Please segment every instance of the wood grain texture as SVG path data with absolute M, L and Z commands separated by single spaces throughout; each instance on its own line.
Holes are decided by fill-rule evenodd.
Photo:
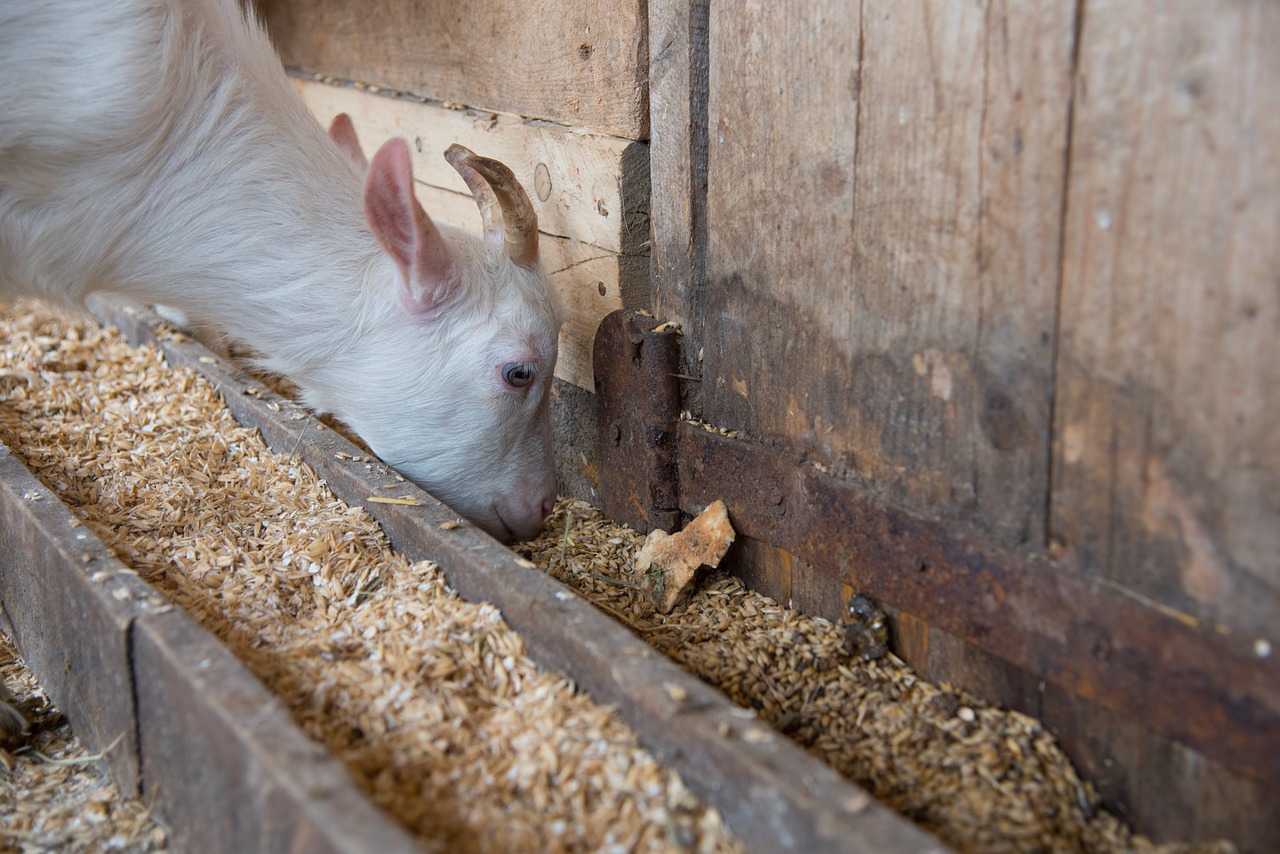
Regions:
M 345 768 L 295 726 L 288 711 L 212 636 L 129 569 L 0 443 L 0 597 L 25 660 L 89 749 L 103 753 L 112 778 L 123 793 L 146 800 L 172 832 L 177 849 L 208 851 L 408 852 L 419 849 L 410 838 L 356 788 Z
M 132 622 L 141 614 L 168 607 L 135 573 L 130 572 L 105 545 L 79 523 L 53 492 L 48 489 L 0 441 L 0 601 L 20 651 L 49 697 L 72 723 L 79 738 L 90 751 L 107 752 L 107 767 L 122 793 L 133 797 L 140 794 L 141 782 L 130 654 Z M 79 642 L 82 630 L 94 643 Z
M 1082 568 L 1207 623 L 1275 640 L 1280 608 L 1280 271 L 1280 6 L 1268 2 L 1184 3 L 1089 3 L 1082 33 L 1067 212 L 1052 507 L 1052 534 Z
M 212 852 L 313 852 L 317 854 L 359 854 L 372 851 L 400 854 L 422 851 L 422 845 L 358 789 L 346 768 L 321 745 L 302 732 L 279 697 L 269 692 L 221 642 L 179 609 L 138 619 L 134 632 L 133 663 L 137 696 L 137 727 L 143 770 L 143 800 L 155 805 L 157 816 L 171 829 L 174 850 Z
M 652 182 L 652 305 L 657 316 L 681 324 L 683 329 L 682 372 L 687 376 L 700 376 L 704 330 L 707 174 L 708 0 L 649 0 L 651 160 L 661 171 L 660 180 Z M 682 388 L 685 408 L 701 415 L 701 383 L 687 381 Z
M 349 113 L 368 157 L 391 136 L 402 136 L 410 142 L 415 177 L 418 182 L 470 196 L 464 182 L 442 155 L 449 146 L 457 142 L 482 155 L 498 159 L 510 167 L 532 200 L 542 232 L 590 243 L 612 252 L 634 252 L 648 237 L 648 164 L 643 145 L 602 134 L 586 133 L 513 116 L 449 108 L 405 98 L 385 97 L 357 88 L 294 77 L 294 88 L 325 127 L 338 112 Z M 473 214 L 467 224 L 479 221 Z
M 295 89 L 325 126 L 340 111 L 350 114 L 367 156 L 392 135 L 409 139 L 419 199 L 432 219 L 478 233 L 480 224 L 477 208 L 460 176 L 443 160 L 443 151 L 455 141 L 510 166 L 524 185 L 539 218 L 541 258 L 551 282 L 565 302 L 569 317 L 561 333 L 556 377 L 588 390 L 593 388 L 591 348 L 598 322 L 613 309 L 648 306 L 648 153 L 645 145 L 602 135 L 583 133 L 512 117 L 477 113 L 377 95 L 354 88 L 295 78 Z
M 886 494 L 927 512 L 971 522 L 1004 544 L 1043 545 L 1045 531 L 1052 358 L 1072 10 L 1060 3 L 988 8 L 987 4 L 865 4 L 865 16 L 848 3 L 807 0 L 747 7 L 712 6 L 710 25 L 708 277 L 704 418 L 800 449 L 840 472 L 857 473 Z
M 638 140 L 648 138 L 647 84 L 647 22 L 644 0 L 535 0 L 519 3 L 490 0 L 462 3 L 445 0 L 392 0 L 355 4 L 338 0 L 255 0 L 286 65 L 346 79 L 379 84 L 436 100 L 554 121 Z
M 1145 729 L 1142 723 L 1083 702 L 1050 684 L 1045 686 L 1039 717 L 1056 736 L 1079 772 L 1095 786 L 1108 810 L 1159 842 L 1231 840 L 1244 854 L 1271 854 L 1280 835 L 1280 811 L 1275 809 L 1276 795 L 1274 786 L 1231 773 L 1225 766 Z

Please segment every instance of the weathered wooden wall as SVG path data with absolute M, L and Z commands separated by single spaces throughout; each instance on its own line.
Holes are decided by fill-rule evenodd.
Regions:
M 1280 613 L 1280 271 L 1280 4 L 1242 1 L 1229 3 L 1089 3 L 1083 23 L 1075 100 L 1060 303 L 1050 534 L 1083 568 L 1201 619 L 1274 640 Z
M 1097 578 L 1125 595 L 1209 631 L 1276 644 L 1280 586 L 1280 279 L 1280 6 L 1261 0 L 1227 2 L 861 3 L 809 0 L 773 3 L 673 2 L 651 2 L 654 298 L 659 316 L 686 325 L 686 402 L 703 420 L 797 452 L 896 504 L 1004 547 L 1048 558 L 1051 571 Z M 1117 807 L 1146 829 L 1165 835 L 1232 836 L 1258 851 L 1277 825 L 1258 822 L 1275 795 L 1119 715 L 1103 712 L 903 613 L 897 621 L 899 649 L 923 670 L 1044 717 Z M 739 554 L 741 572 L 778 597 L 833 616 L 858 577 L 856 565 L 834 579 L 762 544 L 748 543 Z

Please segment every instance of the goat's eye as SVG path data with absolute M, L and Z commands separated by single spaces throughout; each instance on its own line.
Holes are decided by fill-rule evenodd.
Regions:
M 532 383 L 536 376 L 536 370 L 533 364 L 526 363 L 506 363 L 502 369 L 502 375 L 505 382 L 514 388 L 522 388 Z

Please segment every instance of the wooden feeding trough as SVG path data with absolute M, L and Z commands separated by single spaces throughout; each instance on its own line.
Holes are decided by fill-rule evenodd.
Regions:
M 0 456 L 0 510 L 4 515 L 0 590 L 14 634 L 47 689 L 91 744 L 116 744 L 107 754 L 120 787 L 141 793 L 173 827 L 176 844 L 210 850 L 414 850 L 411 839 L 356 790 L 342 767 L 296 729 L 285 710 L 214 638 L 158 596 L 79 523 L 66 507 L 7 452 Z M 278 452 L 297 454 L 339 494 L 365 502 L 400 553 L 431 556 L 463 597 L 496 604 L 542 665 L 561 669 L 593 697 L 617 707 L 653 751 L 714 803 L 723 803 L 734 832 L 755 850 L 772 850 L 801 846 L 837 851 L 852 837 L 881 850 L 944 850 L 940 844 L 872 800 L 826 767 L 654 651 L 602 613 L 411 485 L 398 485 L 395 501 L 368 502 L 367 495 L 381 495 L 390 475 L 381 465 L 367 465 L 363 451 L 213 356 L 199 344 L 181 337 L 157 341 L 171 364 L 193 368 L 214 382 L 241 423 L 255 427 Z M 104 311 L 136 341 L 154 341 L 155 316 L 134 307 Z
M 671 529 L 720 498 L 738 535 L 726 563 L 751 588 L 840 625 L 870 598 L 887 612 L 892 650 L 925 677 L 1041 719 L 1112 812 L 1156 839 L 1230 839 L 1242 852 L 1272 851 L 1280 837 L 1280 661 L 1273 651 L 1280 608 L 1280 472 L 1275 229 L 1280 221 L 1280 13 L 1273 4 L 1057 4 L 1014 8 L 917 3 L 749 5 L 626 0 L 472 4 L 463 22 L 416 0 L 382 0 L 356 21 L 337 0 L 268 0 L 260 4 L 303 98 L 323 121 L 346 110 L 369 145 L 394 132 L 410 137 L 424 206 L 441 220 L 471 227 L 475 208 L 437 154 L 454 141 L 510 163 L 535 199 L 550 276 L 570 305 L 553 396 L 561 488 L 640 530 Z M 243 798 L 246 835 L 349 849 L 406 844 L 289 725 L 252 683 L 211 691 L 198 663 L 240 685 L 241 671 L 70 525 L 58 504 L 6 456 L 4 553 L 33 556 L 5 566 L 3 600 L 54 695 L 106 717 L 82 719 L 96 745 L 125 732 L 115 769 L 126 788 L 158 781 L 194 814 L 212 797 Z M 497 603 L 541 663 L 563 669 L 597 700 L 615 705 L 658 756 L 679 770 L 749 846 L 923 851 L 937 844 L 780 738 L 744 739 L 741 713 L 514 555 L 453 520 L 447 509 L 409 489 L 418 505 L 369 505 L 398 549 L 439 562 L 463 596 Z M 165 342 L 166 356 L 214 378 L 241 421 L 258 428 L 272 446 L 299 453 L 339 494 L 367 498 L 374 486 L 328 427 L 302 432 L 289 402 L 240 394 L 242 379 L 191 343 Z M 153 745 L 192 726 L 162 719 L 170 708 L 208 735 L 209 788 L 186 795 Z M 72 655 L 58 630 L 69 614 L 103 640 Z M 142 314 L 111 314 L 139 340 L 151 335 Z M 209 839 L 245 840 L 209 826 Z

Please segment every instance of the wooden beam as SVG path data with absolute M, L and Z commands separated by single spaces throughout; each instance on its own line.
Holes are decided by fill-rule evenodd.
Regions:
M 794 455 L 713 433 L 684 421 L 678 425 L 679 503 L 686 514 L 700 512 L 711 500 L 724 499 L 736 532 L 787 550 L 857 591 L 862 591 L 965 640 L 1081 698 L 1141 722 L 1148 729 L 1181 742 L 1231 767 L 1235 772 L 1274 787 L 1280 784 L 1280 659 L 1257 653 L 1253 637 L 1220 633 L 1219 627 L 1161 607 L 1065 566 L 995 546 L 958 529 L 889 505 L 868 491 L 824 473 Z
M 650 90 L 652 194 L 652 304 L 655 315 L 682 325 L 681 372 L 689 376 L 700 376 L 706 281 L 707 122 L 708 32 L 709 0 L 649 0 L 650 57 Z M 701 384 L 689 383 L 684 406 L 701 413 Z
M 276 852 L 313 851 L 323 854 L 419 851 L 419 847 L 356 787 L 345 769 L 298 729 L 287 710 L 212 635 L 167 602 L 77 521 L 70 511 L 0 443 L 0 597 L 24 658 L 89 750 L 102 751 L 121 791 L 145 799 L 172 831 L 176 848 L 229 854 L 246 851 Z
M 383 0 L 375 4 L 353 5 L 345 0 L 255 0 L 286 65 L 397 89 L 433 99 L 518 114 L 639 140 L 648 138 L 647 67 L 647 30 L 644 0 L 527 0 L 518 4 L 499 0 L 472 0 L 461 6 L 451 0 Z

